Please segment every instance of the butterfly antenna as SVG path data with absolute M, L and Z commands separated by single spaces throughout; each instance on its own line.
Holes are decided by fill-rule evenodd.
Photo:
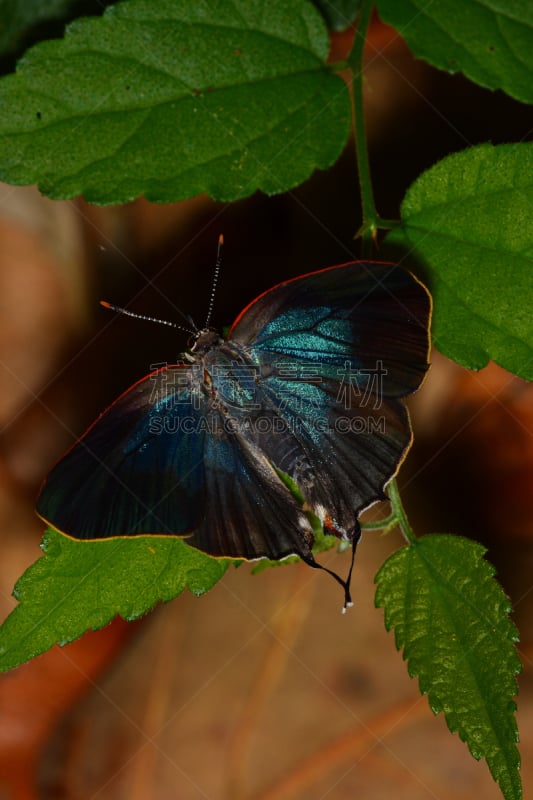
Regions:
M 116 306 L 105 301 L 100 301 L 100 305 L 114 312 L 137 319 L 145 320 L 181 330 L 190 334 L 195 335 L 196 331 L 191 330 L 175 323 L 150 316 L 137 313 L 121 307 Z
M 210 297 L 207 315 L 205 324 L 205 328 L 208 328 L 213 310 L 217 285 L 219 277 L 222 260 L 222 249 L 224 242 L 223 234 L 220 234 L 218 239 L 217 256 L 215 265 Z

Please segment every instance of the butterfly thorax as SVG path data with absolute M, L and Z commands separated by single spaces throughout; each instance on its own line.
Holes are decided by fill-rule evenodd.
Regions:
M 258 409 L 259 371 L 258 366 L 244 347 L 237 343 L 224 340 L 214 334 L 211 338 L 205 337 L 199 348 L 194 351 L 196 362 L 201 368 L 198 377 L 214 405 L 229 415 L 253 412 Z

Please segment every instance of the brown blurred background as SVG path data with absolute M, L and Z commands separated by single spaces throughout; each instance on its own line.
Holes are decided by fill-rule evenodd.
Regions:
M 341 617 L 339 588 L 328 578 L 301 565 L 274 569 L 252 577 L 249 568 L 231 569 L 217 587 L 199 600 L 186 594 L 131 627 L 119 620 L 63 649 L 58 648 L 0 678 L 0 800 L 159 798 L 244 800 L 336 798 L 435 800 L 501 797 L 484 764 L 478 764 L 420 697 L 373 603 L 375 571 L 402 542 L 395 532 L 385 538 L 368 533 L 358 551 L 354 580 L 355 609 Z M 2 619 L 16 605 L 11 593 L 15 580 L 38 556 L 43 525 L 32 512 L 36 491 L 52 463 L 110 401 L 155 363 L 174 360 L 186 345 L 185 334 L 108 313 L 97 304 L 100 298 L 149 315 L 176 321 L 178 307 L 202 325 L 207 308 L 218 234 L 225 233 L 224 264 L 212 323 L 226 326 L 251 299 L 281 279 L 357 257 L 359 244 L 352 239 L 361 219 L 352 145 L 334 168 L 280 198 L 255 197 L 227 206 L 202 197 L 175 205 L 152 206 L 142 200 L 117 208 L 94 208 L 81 201 L 58 203 L 41 198 L 34 189 L 0 186 L 0 532 L 0 598 Z M 416 531 L 461 533 L 483 540 L 511 597 L 522 636 L 519 710 L 526 796 L 533 791 L 533 721 L 531 604 L 533 596 L 533 388 L 493 364 L 477 374 L 466 372 L 436 353 L 429 379 L 411 403 L 416 442 L 398 478 Z M 375 21 L 368 46 L 367 102 L 372 165 L 378 207 L 383 217 L 395 217 L 406 188 L 419 173 L 444 155 L 482 141 L 518 141 L 528 133 L 528 109 L 499 93 L 487 92 L 458 77 L 445 76 L 414 60 L 395 33 Z M 346 557 L 328 554 L 329 564 L 345 572 Z M 347 39 L 338 36 L 334 43 L 340 57 Z

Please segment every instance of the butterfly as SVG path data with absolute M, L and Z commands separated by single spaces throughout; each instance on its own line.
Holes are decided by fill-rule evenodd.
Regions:
M 391 263 L 357 261 L 316 271 L 280 283 L 257 297 L 239 314 L 225 339 L 208 326 L 195 332 L 189 349 L 175 363 L 151 372 L 122 394 L 88 429 L 49 473 L 38 496 L 37 512 L 47 523 L 72 538 L 86 540 L 147 535 L 183 537 L 188 544 L 212 556 L 251 560 L 263 558 L 278 560 L 293 555 L 332 574 L 345 590 L 345 607 L 351 604 L 350 584 L 355 548 L 360 536 L 359 513 L 370 505 L 386 498 L 384 488 L 396 472 L 412 440 L 409 419 L 403 399 L 419 387 L 428 367 L 430 297 L 424 286 L 409 272 Z M 352 545 L 352 562 L 346 580 L 315 560 L 312 515 L 320 519 L 324 532 Z

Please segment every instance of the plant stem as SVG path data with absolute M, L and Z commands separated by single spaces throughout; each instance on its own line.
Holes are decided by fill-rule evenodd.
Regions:
M 370 522 L 362 522 L 361 527 L 362 531 L 381 530 L 384 534 L 386 533 L 398 524 L 398 520 L 396 514 L 393 513 L 384 519 Z
M 373 0 L 363 0 L 361 7 L 353 48 L 348 58 L 348 65 L 351 75 L 350 88 L 352 117 L 361 199 L 363 221 L 360 232 L 362 239 L 362 255 L 367 257 L 370 253 L 377 229 L 377 213 L 375 207 L 368 155 L 368 150 L 365 125 L 363 90 L 363 51 L 373 9 Z
M 379 228 L 393 229 L 398 223 L 391 220 L 382 220 L 376 211 L 370 170 L 365 123 L 363 89 L 363 56 L 365 42 L 373 10 L 373 0 L 362 0 L 358 26 L 356 32 L 353 46 L 347 60 L 346 65 L 350 72 L 349 90 L 351 103 L 352 121 L 357 162 L 363 219 L 361 227 L 358 233 L 362 239 L 362 255 L 366 257 L 370 255 Z
M 381 530 L 385 534 L 395 527 L 399 527 L 404 537 L 409 544 L 414 544 L 417 539 L 408 520 L 407 515 L 403 506 L 395 479 L 392 479 L 388 485 L 389 499 L 391 506 L 391 514 L 384 519 L 371 522 L 361 523 L 361 527 L 362 531 Z
M 418 541 L 412 529 L 401 501 L 397 485 L 396 480 L 392 479 L 388 485 L 389 498 L 391 503 L 393 516 L 395 516 L 398 525 L 402 533 L 408 544 L 413 545 Z

